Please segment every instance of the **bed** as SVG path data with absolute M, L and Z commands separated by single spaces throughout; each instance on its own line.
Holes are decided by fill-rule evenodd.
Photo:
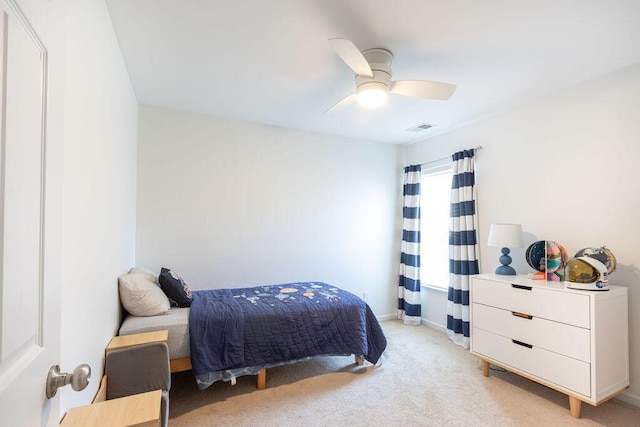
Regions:
M 354 355 L 358 364 L 365 360 L 378 365 L 386 346 L 386 340 L 380 325 L 366 302 L 351 293 L 323 282 L 304 282 L 233 289 L 215 289 L 193 292 L 191 304 L 189 308 L 171 308 L 170 314 L 148 317 L 127 315 L 119 331 L 121 335 L 164 329 L 169 329 L 169 347 L 172 373 L 192 369 L 199 389 L 205 389 L 218 380 L 233 381 L 241 375 L 258 375 L 258 388 L 265 388 L 266 369 L 318 356 L 341 355 Z

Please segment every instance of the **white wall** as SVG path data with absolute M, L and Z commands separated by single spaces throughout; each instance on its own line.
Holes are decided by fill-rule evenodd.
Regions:
M 640 273 L 640 224 L 637 219 L 640 206 L 637 172 L 640 148 L 640 64 L 540 99 L 429 140 L 406 147 L 405 162 L 420 163 L 444 157 L 460 149 L 484 146 L 477 156 L 479 231 L 482 272 L 493 272 L 498 263 L 499 249 L 485 245 L 491 222 L 511 222 L 523 224 L 527 246 L 536 240 L 553 240 L 565 246 L 571 256 L 583 247 L 607 245 L 617 257 L 618 268 L 610 277 L 610 283 L 627 286 L 629 291 L 631 386 L 624 399 L 640 406 Z M 524 248 L 512 251 L 513 265 L 520 274 L 532 272 L 524 260 Z M 429 293 L 430 297 L 446 305 L 446 295 Z M 426 313 L 427 320 L 446 325 L 446 317 L 432 318 Z
M 161 267 L 171 268 L 183 276 L 192 289 L 247 286 L 302 281 L 323 281 L 337 285 L 361 296 L 367 290 L 371 307 L 378 316 L 393 315 L 396 309 L 397 255 L 395 251 L 397 208 L 397 146 L 296 131 L 195 114 L 142 106 L 139 115 L 138 188 L 137 211 L 137 263 L 158 272 Z
M 95 394 L 102 374 L 104 349 L 118 327 L 119 308 L 116 277 L 133 266 L 135 257 L 135 216 L 137 104 L 104 1 L 70 0 L 67 5 L 66 36 L 66 66 L 64 96 L 64 128 L 62 234 L 61 367 L 71 372 L 79 363 L 89 363 L 93 371 L 92 380 L 87 389 L 79 393 L 66 386 L 59 391 L 62 415 L 68 408 L 89 403 Z

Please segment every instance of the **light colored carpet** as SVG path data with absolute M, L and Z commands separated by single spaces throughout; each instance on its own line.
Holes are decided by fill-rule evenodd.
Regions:
M 567 396 L 511 373 L 493 369 L 489 378 L 483 377 L 479 360 L 451 342 L 443 333 L 427 327 L 404 326 L 399 320 L 381 323 L 388 341 L 384 364 L 380 367 L 355 365 L 352 357 L 324 357 L 268 370 L 266 390 L 255 389 L 255 376 L 241 377 L 235 386 L 221 381 L 203 391 L 198 391 L 190 372 L 174 374 L 170 398 L 170 426 L 407 426 L 625 426 L 640 426 L 640 409 L 616 400 L 594 407 L 583 402 L 580 420 L 570 416 Z

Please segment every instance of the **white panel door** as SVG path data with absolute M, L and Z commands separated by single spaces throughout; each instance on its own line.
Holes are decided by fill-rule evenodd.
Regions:
M 57 399 L 46 400 L 45 384 L 49 367 L 58 363 L 60 352 L 59 344 L 60 312 L 58 307 L 60 286 L 51 258 L 59 257 L 58 238 L 49 239 L 48 227 L 56 228 L 56 215 L 50 212 L 47 168 L 48 56 L 47 49 L 39 35 L 39 24 L 42 32 L 47 31 L 44 25 L 50 2 L 38 0 L 0 0 L 1 52 L 1 69 L 0 178 L 0 425 L 17 426 L 56 425 L 60 419 Z

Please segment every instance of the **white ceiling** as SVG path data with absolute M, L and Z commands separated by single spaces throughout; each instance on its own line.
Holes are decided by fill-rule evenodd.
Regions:
M 139 103 L 213 115 L 271 125 L 389 143 L 407 143 L 424 139 L 538 97 L 640 62 L 640 0 L 237 0 L 106 0 Z M 322 115 L 327 108 L 354 91 L 354 75 L 329 46 L 329 38 L 349 38 L 362 50 L 382 46 L 394 52 L 393 80 L 407 79 L 440 81 L 457 84 L 457 90 L 449 101 L 425 100 L 393 95 L 385 106 L 377 110 L 366 110 L 356 104 L 339 113 Z M 419 134 L 406 130 L 425 122 L 436 126 Z

